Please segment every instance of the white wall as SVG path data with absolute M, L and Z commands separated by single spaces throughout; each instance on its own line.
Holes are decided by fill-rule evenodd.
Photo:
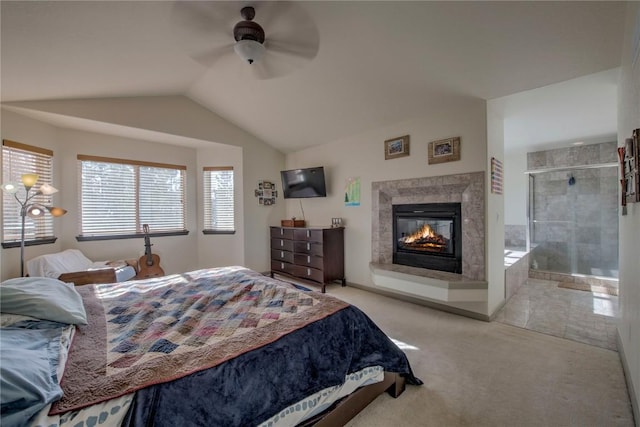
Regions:
M 244 207 L 242 223 L 237 226 L 244 228 L 237 236 L 244 239 L 244 265 L 255 270 L 262 271 L 269 269 L 269 243 L 268 226 L 278 224 L 280 219 L 284 217 L 285 208 L 280 197 L 275 206 L 265 207 L 259 206 L 254 196 L 254 190 L 259 180 L 271 180 L 279 183 L 279 171 L 284 169 L 285 159 L 283 154 L 254 136 L 232 124 L 182 95 L 161 97 L 115 98 L 76 100 L 19 102 L 6 104 L 13 108 L 18 108 L 30 113 L 45 113 L 43 119 L 49 120 L 48 115 L 55 114 L 54 120 L 63 117 L 70 126 L 90 126 L 117 125 L 119 132 L 123 129 L 152 131 L 161 134 L 164 141 L 173 137 L 184 137 L 242 148 L 242 203 Z M 219 247 L 215 238 L 209 236 L 205 239 L 198 239 L 212 243 L 199 246 L 205 250 Z M 216 257 L 213 253 L 199 253 L 199 259 L 208 264 Z M 81 118 L 81 122 L 70 120 Z
M 640 263 L 640 203 L 629 203 L 627 207 L 628 214 L 619 218 L 620 239 L 619 248 L 619 265 L 620 269 L 619 282 L 620 294 L 619 299 L 621 316 L 618 326 L 618 330 L 621 347 L 620 351 L 626 370 L 627 381 L 635 395 L 634 403 L 634 413 L 637 424 L 640 419 Z M 632 65 L 634 54 L 640 56 L 640 2 L 628 2 L 620 82 L 618 94 L 619 98 L 618 109 L 618 146 L 622 146 L 625 138 L 631 137 L 633 129 L 640 128 L 640 58 Z
M 486 159 L 488 172 L 486 176 L 486 198 L 487 202 L 486 227 L 487 232 L 486 248 L 487 280 L 489 284 L 488 293 L 488 309 L 487 314 L 491 315 L 502 306 L 505 299 L 504 238 L 504 223 L 505 203 L 504 188 L 502 194 L 492 193 L 491 188 L 491 158 L 493 157 L 504 164 L 504 122 L 502 114 L 499 108 L 495 108 L 489 100 L 487 104 L 487 155 Z
M 323 145 L 303 150 L 287 155 L 287 169 L 320 166 L 325 166 L 328 194 L 326 198 L 302 199 L 307 222 L 311 225 L 328 226 L 332 217 L 341 217 L 345 226 L 345 257 L 347 281 L 364 286 L 373 286 L 368 266 L 371 259 L 371 182 L 484 171 L 487 154 L 486 145 L 486 119 L 485 100 L 469 99 L 456 104 L 444 106 L 428 115 L 386 127 L 380 128 L 346 139 L 329 142 Z M 461 136 L 461 161 L 432 165 L 427 164 L 427 148 L 430 141 L 457 136 Z M 389 138 L 410 134 L 410 156 L 386 160 L 384 154 L 384 141 Z M 349 177 L 361 177 L 361 205 L 357 207 L 344 207 L 344 186 Z M 301 217 L 299 200 L 288 200 L 287 205 L 287 217 Z
M 527 225 L 527 214 L 528 176 L 524 173 L 527 169 L 527 149 L 519 147 L 510 150 L 505 149 L 504 156 L 504 192 L 505 196 L 504 217 L 504 223 L 510 225 Z

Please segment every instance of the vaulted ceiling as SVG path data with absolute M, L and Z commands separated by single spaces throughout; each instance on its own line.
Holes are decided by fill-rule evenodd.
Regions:
M 1 1 L 1 102 L 34 100 L 183 94 L 284 152 L 331 141 L 427 114 L 443 104 L 471 97 L 491 100 L 612 69 L 620 65 L 625 3 L 613 1 L 595 2 L 348 2 L 319 1 L 297 2 L 66 1 L 32 2 Z M 256 7 L 255 21 L 265 27 L 267 52 L 263 59 L 250 66 L 233 53 L 233 26 L 241 20 L 240 9 L 248 4 Z M 585 107 L 583 100 L 566 110 Z

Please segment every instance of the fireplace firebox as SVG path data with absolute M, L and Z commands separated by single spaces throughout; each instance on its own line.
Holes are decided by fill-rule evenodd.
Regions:
M 429 204 L 415 204 L 393 205 L 393 263 L 410 266 L 462 274 L 462 255 L 461 203 L 431 203 Z

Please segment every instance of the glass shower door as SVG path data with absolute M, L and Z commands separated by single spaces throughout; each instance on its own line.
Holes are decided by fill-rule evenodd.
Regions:
M 601 166 L 588 168 L 550 169 L 529 174 L 529 241 L 531 253 L 531 269 L 556 273 L 587 275 L 618 278 L 618 202 L 619 190 L 617 180 L 617 168 Z

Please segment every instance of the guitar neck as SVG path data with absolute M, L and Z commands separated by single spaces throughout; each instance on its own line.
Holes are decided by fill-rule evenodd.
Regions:
M 149 228 L 147 224 L 143 224 L 143 230 L 145 234 L 144 239 L 145 237 L 145 250 L 146 262 L 147 266 L 151 266 L 154 264 L 153 255 L 151 249 L 152 244 L 150 242 L 149 232 Z

